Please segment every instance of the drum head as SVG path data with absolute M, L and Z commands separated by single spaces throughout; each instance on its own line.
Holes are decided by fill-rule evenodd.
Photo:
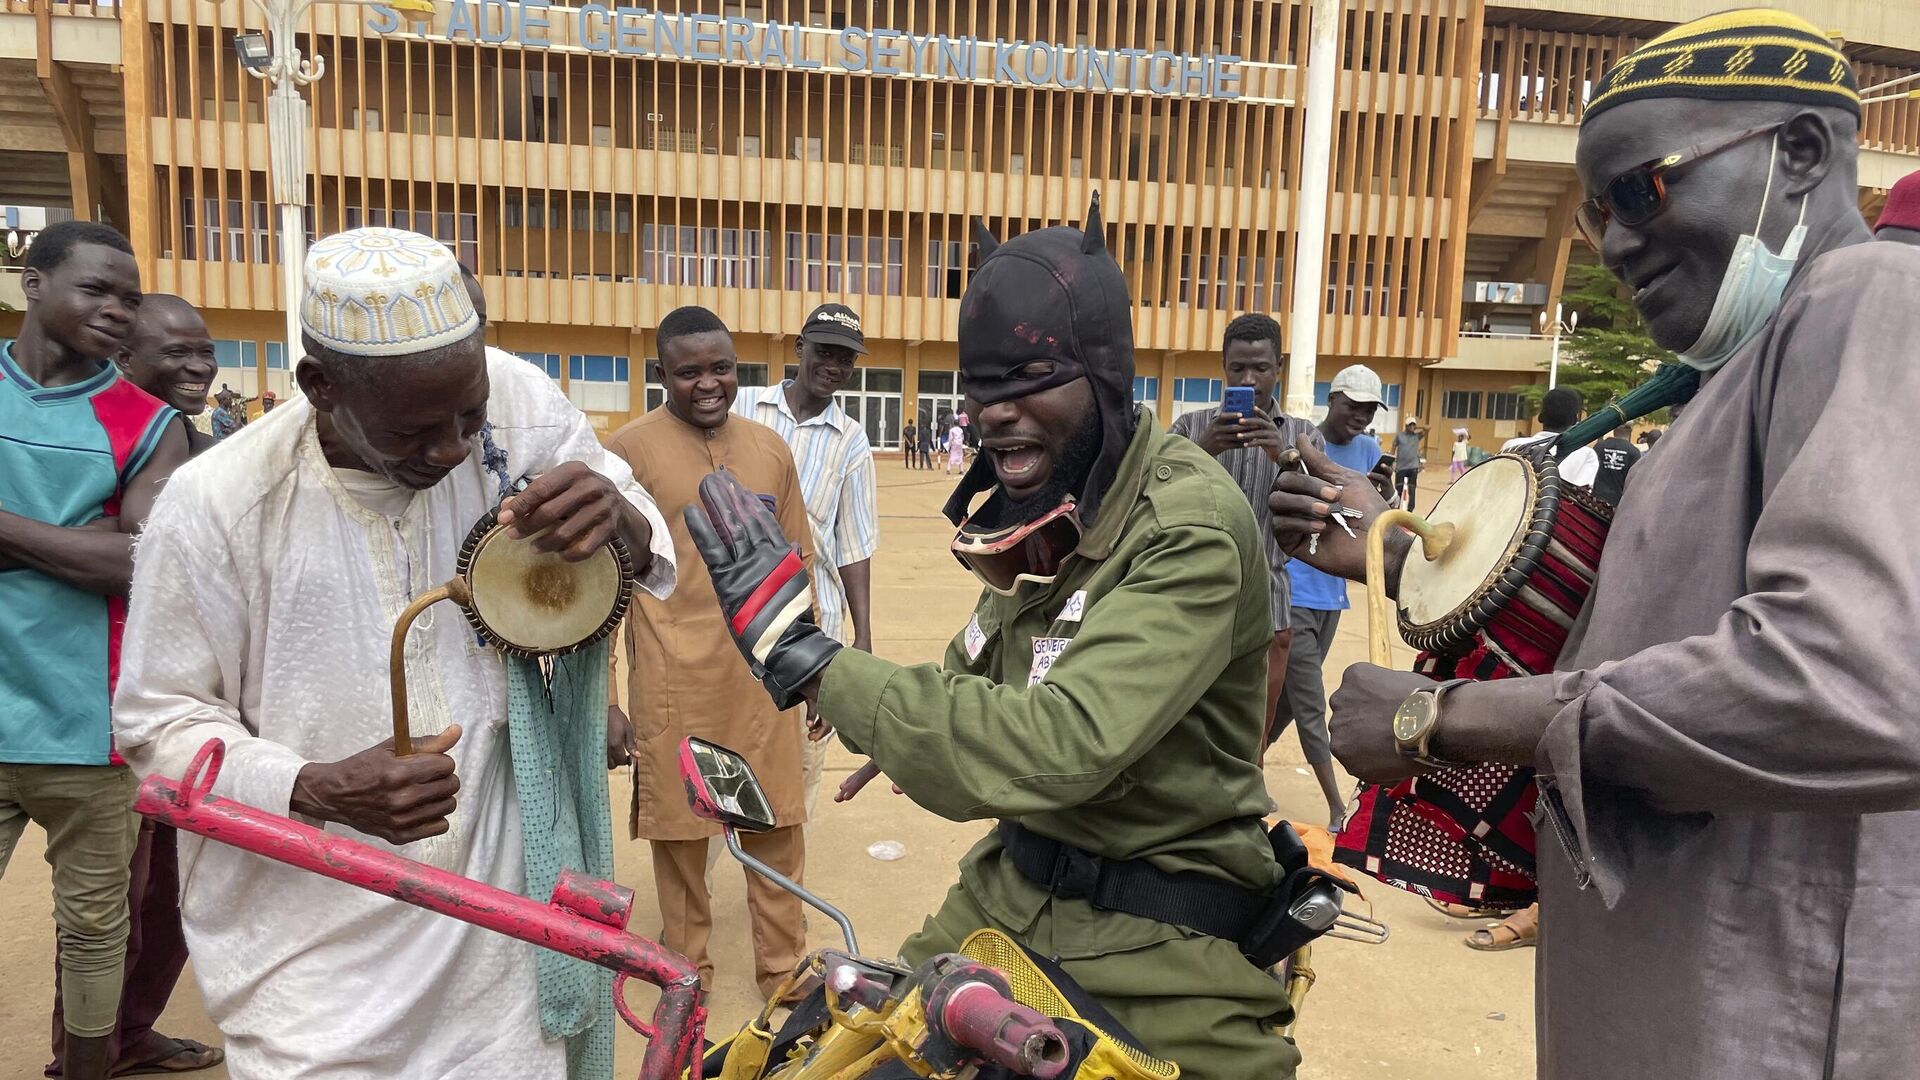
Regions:
M 459 569 L 473 597 L 467 613 L 474 626 L 495 645 L 518 656 L 561 655 L 594 644 L 613 631 L 630 602 L 633 574 L 624 549 L 617 540 L 578 564 L 535 550 L 532 540 L 516 540 L 489 515 L 476 526 L 462 552 Z
M 1417 539 L 1404 562 L 1399 589 L 1402 628 L 1410 640 L 1468 616 L 1479 596 L 1505 571 L 1529 533 L 1539 489 L 1539 479 L 1534 466 L 1518 456 L 1497 455 L 1466 472 L 1446 491 L 1426 517 L 1433 524 L 1451 523 L 1455 529 L 1453 540 L 1439 558 L 1426 559 Z

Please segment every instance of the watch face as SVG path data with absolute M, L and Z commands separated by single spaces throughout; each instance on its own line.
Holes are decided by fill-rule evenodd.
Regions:
M 1422 732 L 1433 720 L 1436 698 L 1432 692 L 1422 691 L 1414 694 L 1401 704 L 1394 717 L 1393 728 L 1396 741 L 1402 744 L 1410 744 L 1416 741 Z

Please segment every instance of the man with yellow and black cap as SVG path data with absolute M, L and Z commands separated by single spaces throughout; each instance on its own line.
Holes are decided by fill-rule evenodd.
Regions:
M 1652 337 L 1701 373 L 1700 388 L 1655 452 L 1640 463 L 1618 509 L 1591 594 L 1551 675 L 1437 687 L 1423 676 L 1355 665 L 1332 701 L 1335 754 L 1362 780 L 1390 782 L 1450 760 L 1537 765 L 1541 782 L 1539 1068 L 1545 1078 L 1891 1077 L 1913 1075 L 1920 1038 L 1920 672 L 1903 629 L 1920 623 L 1920 506 L 1854 460 L 1862 431 L 1904 432 L 1920 406 L 1920 367 L 1909 360 L 1920 333 L 1920 251 L 1871 239 L 1857 204 L 1859 99 L 1851 66 L 1815 26 L 1775 10 L 1742 10 L 1702 18 L 1656 38 L 1623 60 L 1595 87 L 1579 137 L 1576 167 L 1589 195 L 1578 220 L 1606 266 L 1627 285 Z M 1331 531 L 1312 554 L 1301 541 L 1324 528 L 1325 481 L 1350 480 L 1336 500 L 1375 513 L 1368 487 L 1336 473 L 1286 481 L 1272 500 L 1281 541 L 1329 571 L 1360 577 L 1358 545 Z
M 920 805 L 951 819 L 1000 822 L 962 861 L 959 884 L 902 952 L 912 963 L 957 948 L 970 932 L 993 926 L 1054 961 L 1158 1056 L 1175 1061 L 1190 1080 L 1291 1077 L 1299 1054 L 1275 1029 L 1291 1016 L 1283 987 L 1262 968 L 1277 960 L 1275 909 L 1283 916 L 1284 840 L 1271 840 L 1260 818 L 1268 804 L 1259 767 L 1271 628 L 1266 555 L 1244 495 L 1202 449 L 1160 429 L 1133 401 L 1131 310 L 1120 269 L 1106 249 L 1096 201 L 1083 228 L 1049 227 L 1000 244 L 982 235 L 982 261 L 961 303 L 958 362 L 983 451 L 946 510 L 960 530 L 952 549 L 986 587 L 942 664 L 903 666 L 839 645 L 813 625 L 788 543 L 757 501 L 708 477 L 721 496 L 687 512 L 691 529 L 743 652 L 782 708 L 803 700 Z

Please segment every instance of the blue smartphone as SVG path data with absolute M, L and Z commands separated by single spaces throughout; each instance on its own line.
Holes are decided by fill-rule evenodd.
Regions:
M 1225 388 L 1221 406 L 1221 412 L 1241 416 L 1252 416 L 1255 412 L 1254 389 L 1249 386 L 1234 386 Z

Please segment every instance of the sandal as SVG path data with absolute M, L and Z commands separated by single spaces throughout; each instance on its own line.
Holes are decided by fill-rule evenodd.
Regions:
M 188 1038 L 163 1038 L 159 1040 L 162 1052 L 157 1056 L 151 1056 L 137 1062 L 124 1062 L 116 1065 L 108 1074 L 113 1077 L 186 1073 L 201 1071 L 222 1064 L 225 1059 L 224 1051 Z
M 1538 939 L 1538 907 L 1534 906 L 1515 913 L 1503 921 L 1474 931 L 1465 938 L 1464 942 L 1468 947 L 1477 951 L 1496 952 L 1536 946 Z

